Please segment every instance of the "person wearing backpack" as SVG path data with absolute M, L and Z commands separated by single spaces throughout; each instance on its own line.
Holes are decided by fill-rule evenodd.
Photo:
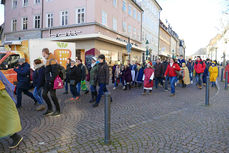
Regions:
M 45 104 L 44 106 L 42 95 L 42 89 L 45 83 L 45 67 L 44 65 L 40 59 L 35 59 L 34 61 L 34 65 L 35 71 L 33 73 L 33 82 L 34 90 L 33 94 L 35 98 L 38 102 L 39 106 L 35 109 L 38 111 L 41 111 L 45 109 Z
M 16 88 L 17 102 L 16 106 L 17 108 L 21 108 L 22 94 L 22 92 L 28 96 L 32 99 L 33 99 L 36 105 L 37 101 L 38 100 L 36 100 L 31 92 L 29 92 L 30 86 L 31 88 L 30 79 L 30 66 L 26 61 L 25 63 L 25 58 L 20 58 L 18 61 L 19 66 L 16 68 L 14 68 L 14 70 L 17 74 L 17 83 Z
M 196 61 L 194 67 L 196 73 L 197 85 L 199 89 L 202 89 L 202 78 L 204 71 L 206 67 L 205 63 L 204 63 L 200 57 L 201 56 L 198 56 Z
M 42 115 L 48 116 L 52 115 L 53 116 L 60 116 L 60 107 L 57 96 L 56 95 L 56 90 L 52 88 L 54 88 L 54 81 L 56 78 L 60 73 L 60 66 L 56 61 L 55 56 L 51 53 L 50 53 L 48 48 L 44 48 L 42 51 L 42 56 L 46 59 L 45 74 L 45 84 L 42 96 L 48 107 L 47 111 Z M 48 96 L 48 93 L 50 93 L 51 98 L 56 108 L 54 113 L 52 108 L 52 104 Z

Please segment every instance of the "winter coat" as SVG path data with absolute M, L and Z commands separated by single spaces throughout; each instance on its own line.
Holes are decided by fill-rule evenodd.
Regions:
M 164 63 L 163 61 L 162 67 L 163 71 L 163 75 L 164 75 L 167 69 L 168 64 L 169 63 L 165 61 Z
M 46 62 L 45 73 L 45 88 L 53 88 L 54 84 L 54 81 L 59 74 L 60 73 L 60 69 L 58 64 L 56 60 L 54 55 L 52 54 L 50 54 Z
M 203 73 L 206 67 L 206 65 L 201 59 L 200 61 L 196 61 L 194 66 L 195 72 L 199 74 L 199 73 Z
M 25 90 L 27 90 L 31 87 L 30 82 L 30 65 L 28 63 L 24 63 L 21 65 L 19 65 L 19 67 L 14 69 L 14 70 L 17 74 L 17 88 L 21 88 Z
M 144 71 L 144 77 L 143 75 L 144 83 L 144 88 L 152 88 L 153 86 L 154 71 L 152 68 L 146 68 Z M 151 83 L 150 81 L 151 79 Z
M 181 68 L 182 66 L 183 65 L 181 64 L 186 63 L 184 59 L 180 60 L 182 59 L 178 59 L 178 64 Z
M 116 66 L 116 68 L 114 72 L 114 79 L 115 79 L 119 78 L 120 70 L 120 68 Z
M 185 67 L 187 66 L 183 67 L 182 66 L 181 71 L 183 71 L 183 78 L 184 84 L 189 85 L 190 84 L 190 80 L 189 71 L 187 67 Z
M 210 65 L 210 63 L 206 63 L 205 65 L 206 65 L 203 75 L 206 76 L 208 76 Z
M 141 67 L 138 72 L 137 78 L 137 82 L 142 82 L 143 77 L 144 73 L 144 69 L 145 68 Z
M 97 64 L 93 66 L 90 71 L 90 85 L 96 86 L 95 79 L 96 79 L 95 76 L 96 78 L 96 73 L 98 68 L 98 64 Z
M 100 84 L 104 84 L 108 85 L 109 83 L 109 68 L 106 62 L 102 62 L 104 63 L 99 63 L 98 66 L 96 74 L 96 83 Z
M 81 81 L 84 81 L 86 78 L 86 69 L 85 65 L 83 65 L 82 63 L 80 64 L 76 67 L 80 68 L 81 72 Z
M 172 68 L 169 63 L 168 65 L 165 73 L 166 77 L 168 73 L 169 77 L 173 77 L 177 76 L 176 71 L 180 71 L 180 67 L 177 63 L 173 63 Z
M 155 71 L 154 74 L 155 72 L 155 77 L 163 77 L 163 67 L 161 63 L 157 64 L 157 62 L 154 66 Z
M 194 63 L 192 62 L 187 62 L 187 67 L 189 71 L 189 73 L 193 72 L 194 68 Z
M 69 72 L 69 77 L 70 83 L 72 79 L 73 80 L 75 81 L 75 85 L 80 82 L 81 82 L 81 77 L 82 79 L 81 73 L 81 69 L 78 67 L 74 65 L 73 67 L 70 67 Z
M 71 64 L 67 64 L 66 69 L 66 81 L 69 81 L 70 77 L 69 79 L 69 73 Z
M 216 82 L 216 80 L 218 76 L 218 67 L 216 66 L 210 66 L 209 70 L 210 76 L 210 82 Z
M 228 72 L 228 84 L 229 82 L 229 64 L 225 66 L 224 77 L 225 80 L 226 78 L 226 72 Z
M 132 80 L 131 71 L 130 67 L 128 67 L 125 69 L 124 76 L 126 82 L 131 82 Z
M 35 71 L 33 73 L 33 86 L 39 88 L 44 86 L 45 82 L 45 68 L 44 64 L 40 64 L 35 66 Z

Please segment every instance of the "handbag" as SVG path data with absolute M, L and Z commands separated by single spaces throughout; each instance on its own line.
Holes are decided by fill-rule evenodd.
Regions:
M 62 89 L 63 87 L 63 82 L 59 75 L 55 78 L 54 82 L 54 86 L 53 89 Z
M 75 83 L 76 85 L 75 80 L 70 80 L 70 85 L 75 85 Z

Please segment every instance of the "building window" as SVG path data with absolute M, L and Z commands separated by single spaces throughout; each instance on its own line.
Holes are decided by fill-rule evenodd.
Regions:
M 11 25 L 12 23 L 11 27 L 11 31 L 14 32 L 16 31 L 17 24 L 17 20 L 15 19 L 13 19 Z
M 27 30 L 28 26 L 28 19 L 29 18 L 25 17 L 23 18 L 22 19 L 22 30 Z
M 80 8 L 76 10 L 76 20 L 77 22 L 76 23 L 78 24 L 86 22 L 85 21 L 85 8 Z
M 17 8 L 17 0 L 12 0 L 12 8 Z
M 35 29 L 40 28 L 41 18 L 39 15 L 37 16 L 35 16 L 34 19 L 34 28 L 37 28 Z
M 141 19 L 141 15 L 138 11 L 137 15 L 138 13 L 138 20 L 140 23 Z
M 53 27 L 53 13 L 48 13 L 47 16 L 47 26 L 48 28 Z
M 113 6 L 116 7 L 117 7 L 117 0 L 113 0 Z
M 137 33 L 136 28 L 133 28 L 133 35 L 135 39 L 137 37 Z
M 132 13 L 132 9 L 130 4 L 128 7 L 128 13 L 131 17 Z
M 122 10 L 126 12 L 127 8 L 126 7 L 126 2 L 127 1 L 123 0 L 122 9 Z
M 62 11 L 61 14 L 61 25 L 64 26 L 68 24 L 68 11 Z
M 103 11 L 102 12 L 102 24 L 106 26 L 107 26 L 107 13 Z
M 128 25 L 128 34 L 131 35 L 131 31 L 132 29 L 130 25 Z
M 133 16 L 136 20 L 137 17 L 136 16 L 136 9 L 133 9 Z
M 35 0 L 35 2 L 34 0 L 35 4 L 40 4 L 40 0 Z
M 22 5 L 23 7 L 27 7 L 28 5 L 28 0 L 22 0 Z
M 127 26 L 126 22 L 123 22 L 123 27 L 122 25 L 123 29 L 123 32 L 127 32 Z
M 115 18 L 113 18 L 113 30 L 117 31 L 117 19 Z

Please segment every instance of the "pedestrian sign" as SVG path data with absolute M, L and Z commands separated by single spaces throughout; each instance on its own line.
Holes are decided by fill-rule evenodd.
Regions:
M 129 42 L 126 47 L 128 53 L 132 52 L 131 51 L 132 46 Z

